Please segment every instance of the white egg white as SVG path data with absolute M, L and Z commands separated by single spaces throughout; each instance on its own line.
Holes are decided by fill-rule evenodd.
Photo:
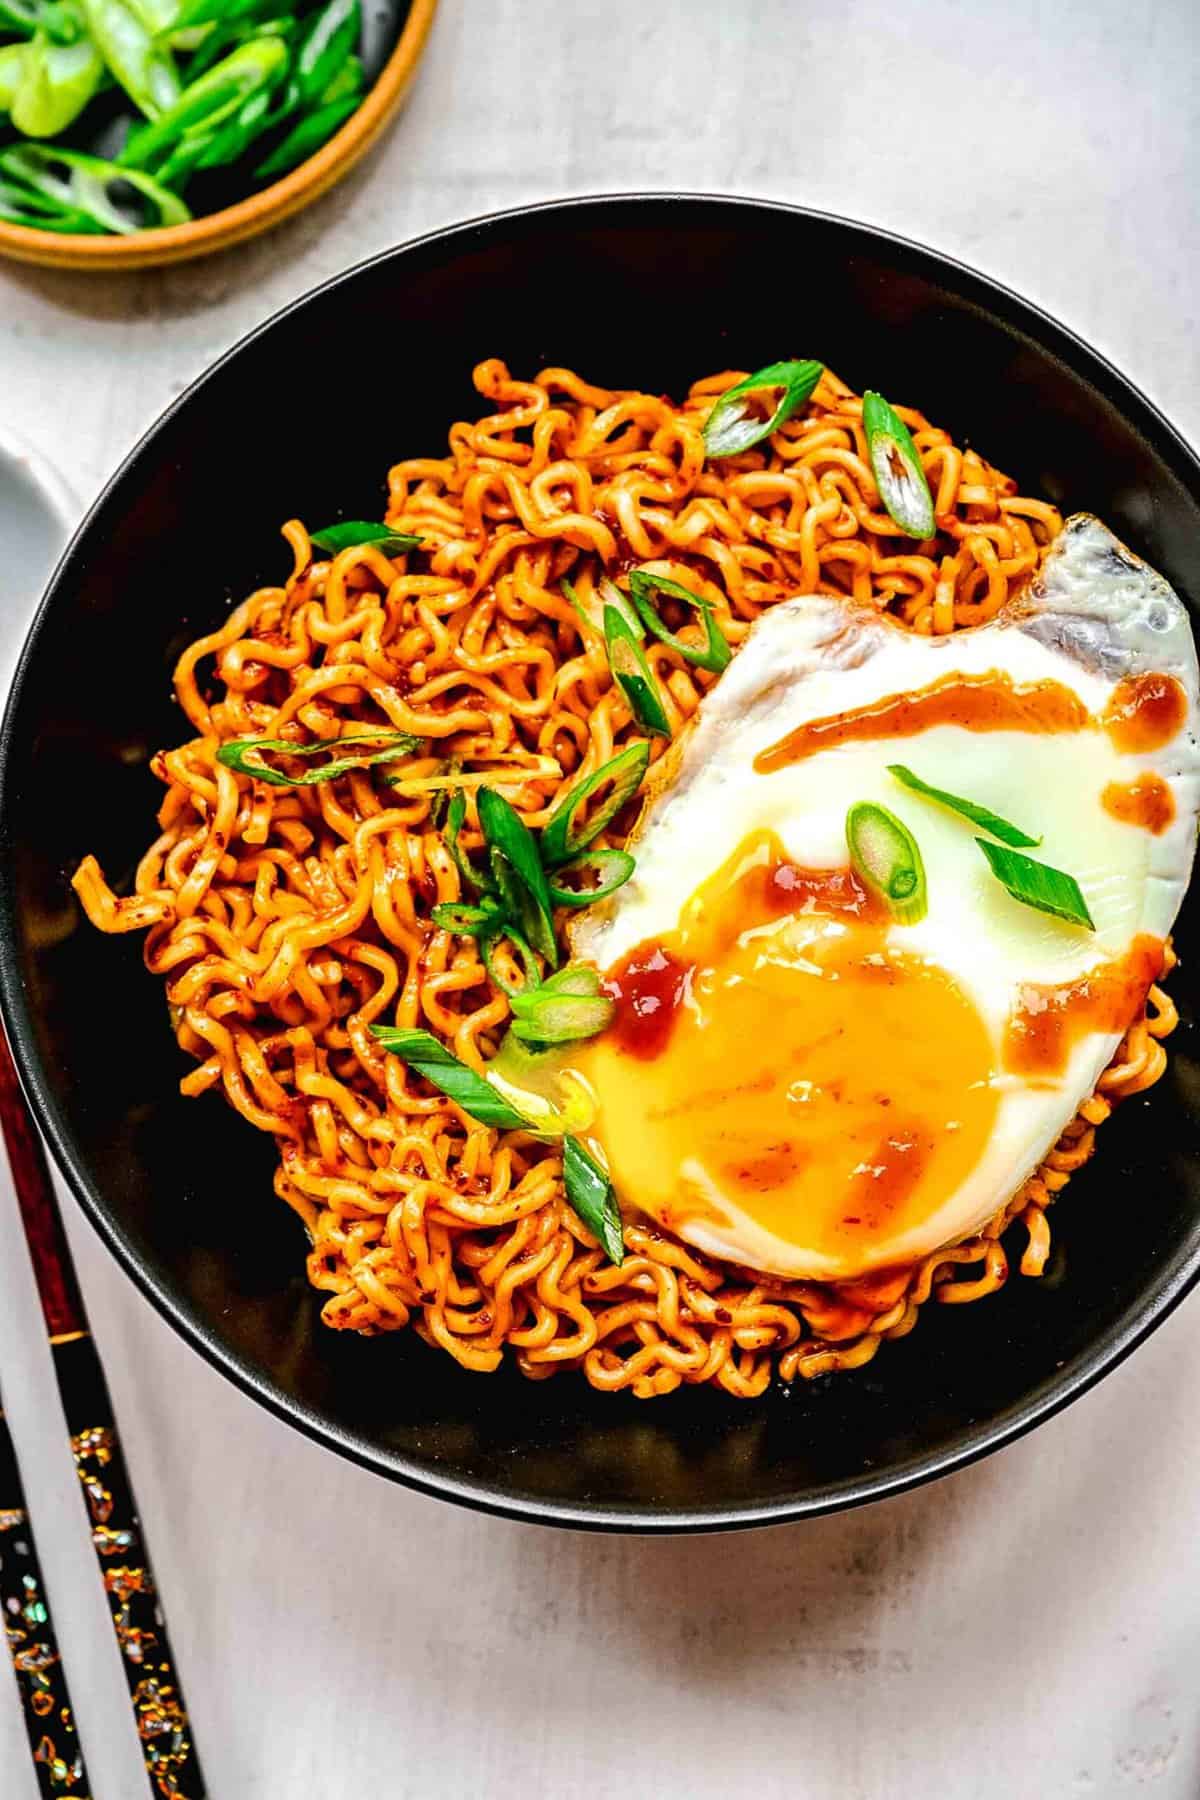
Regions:
M 811 869 L 846 865 L 846 810 L 857 801 L 876 800 L 901 818 L 918 839 L 927 871 L 929 911 L 918 926 L 891 926 L 890 940 L 947 972 L 971 999 L 998 1046 L 1022 983 L 1065 983 L 1125 951 L 1138 933 L 1168 936 L 1189 881 L 1200 801 L 1197 657 L 1185 609 L 1165 581 L 1129 553 L 1096 519 L 1071 519 L 1031 588 L 990 623 L 943 638 L 920 637 L 848 600 L 799 596 L 765 612 L 658 771 L 632 841 L 637 872 L 613 900 L 583 917 L 575 933 L 574 954 L 608 970 L 635 946 L 673 931 L 685 903 L 755 829 L 772 830 L 794 862 Z M 971 1174 L 941 1207 L 915 1227 L 856 1248 L 854 1267 L 762 1229 L 705 1170 L 688 1169 L 688 1184 L 705 1192 L 704 1217 L 678 1224 L 681 1235 L 708 1253 L 793 1278 L 836 1279 L 916 1258 L 977 1232 L 1035 1171 L 1113 1056 L 1122 1035 L 1093 1032 L 1075 1041 L 1062 1073 L 1038 1081 L 1000 1072 L 994 1130 Z M 927 686 L 949 673 L 995 671 L 1023 684 L 1050 679 L 1074 690 L 1092 715 L 1101 714 L 1118 680 L 1149 671 L 1173 675 L 1187 694 L 1187 724 L 1166 746 L 1143 756 L 1120 753 L 1101 730 L 1049 735 L 938 725 L 916 736 L 843 744 L 767 774 L 755 772 L 755 757 L 799 725 Z M 1044 841 L 1033 854 L 1076 876 L 1093 914 L 1095 934 L 1065 924 L 1012 899 L 991 874 L 964 821 L 904 788 L 886 770 L 889 763 L 906 763 L 926 781 L 985 805 Z M 1113 817 L 1100 802 L 1107 783 L 1127 783 L 1142 771 L 1155 771 L 1171 788 L 1176 816 L 1161 836 Z

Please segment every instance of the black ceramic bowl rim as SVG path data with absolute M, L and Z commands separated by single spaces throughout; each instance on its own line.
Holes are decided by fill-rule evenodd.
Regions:
M 385 1450 L 287 1396 L 257 1368 L 189 1316 L 178 1295 L 143 1262 L 127 1239 L 78 1153 L 43 1069 L 15 953 L 17 899 L 7 860 L 0 862 L 0 1007 L 16 1063 L 36 1118 L 78 1202 L 109 1250 L 156 1309 L 212 1366 L 274 1414 L 349 1460 L 423 1493 L 509 1518 L 576 1528 L 650 1533 L 722 1530 L 793 1521 L 892 1496 L 952 1472 L 1008 1444 L 1077 1399 L 1132 1352 L 1174 1309 L 1200 1278 L 1200 1247 L 1169 1257 L 1121 1322 L 1015 1403 L 985 1421 L 961 1430 L 938 1452 L 928 1452 L 806 1495 L 713 1510 L 625 1505 L 576 1506 L 532 1497 L 509 1501 L 467 1480 L 431 1470 L 403 1453 Z M 292 302 L 247 334 L 183 392 L 138 441 L 98 496 L 60 560 L 24 642 L 0 732 L 0 839 L 7 835 L 9 762 L 15 709 L 59 583 L 100 509 L 133 463 L 152 452 L 159 432 L 221 368 L 247 350 L 286 317 L 370 267 L 421 246 L 470 240 L 472 232 L 555 210 L 577 219 L 593 208 L 697 202 L 844 226 L 878 248 L 916 256 L 990 314 L 1015 324 L 1075 371 L 1083 364 L 1089 381 L 1140 430 L 1185 487 L 1200 499 L 1200 459 L 1160 410 L 1108 361 L 1053 317 L 996 281 L 920 243 L 840 215 L 750 197 L 669 191 L 585 196 L 498 211 L 436 230 L 366 259 Z

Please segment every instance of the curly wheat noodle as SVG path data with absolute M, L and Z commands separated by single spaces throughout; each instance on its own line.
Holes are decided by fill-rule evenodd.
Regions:
M 146 965 L 165 978 L 180 1046 L 198 1062 L 181 1086 L 191 1096 L 220 1085 L 239 1113 L 278 1140 L 277 1192 L 302 1217 L 312 1242 L 307 1269 L 331 1328 L 371 1333 L 409 1325 L 472 1371 L 495 1370 L 507 1345 L 530 1378 L 579 1367 L 595 1387 L 648 1397 L 706 1381 L 744 1398 L 762 1394 L 775 1368 L 784 1381 L 864 1365 L 883 1341 L 909 1332 L 929 1295 L 958 1304 L 997 1290 L 1008 1274 L 1000 1233 L 1018 1218 L 1028 1235 L 1020 1270 L 1040 1275 L 1050 1247 L 1045 1209 L 1093 1149 L 1095 1130 L 1118 1100 L 1158 1080 L 1175 1009 L 1157 987 L 1100 1083 L 1036 1174 L 979 1236 L 903 1270 L 831 1288 L 777 1280 L 708 1260 L 627 1210 L 625 1265 L 612 1267 L 563 1199 L 559 1155 L 525 1135 L 481 1128 L 378 1049 L 372 1021 L 428 1026 L 476 1067 L 495 1050 L 509 1011 L 469 941 L 430 928 L 431 905 L 460 898 L 458 877 L 435 820 L 436 794 L 409 779 L 443 775 L 454 753 L 470 800 L 465 843 L 478 845 L 471 777 L 489 776 L 536 828 L 564 787 L 637 733 L 596 637 L 586 634 L 559 587 L 567 574 L 586 601 L 598 576 L 645 560 L 710 597 L 733 645 L 762 610 L 796 592 L 847 593 L 891 612 L 916 632 L 942 633 L 989 618 L 1038 565 L 1061 518 L 911 409 L 903 409 L 935 494 L 938 538 L 922 545 L 900 536 L 882 508 L 865 456 L 858 398 L 827 371 L 811 403 L 758 450 L 706 466 L 700 431 L 712 402 L 739 374 L 727 371 L 697 383 L 682 406 L 649 394 L 603 390 L 560 368 L 521 383 L 494 359 L 474 371 L 491 414 L 451 428 L 448 457 L 404 460 L 390 472 L 388 523 L 423 537 L 424 551 L 394 558 L 362 546 L 316 562 L 300 522 L 284 527 L 294 566 L 286 585 L 257 591 L 179 659 L 175 689 L 196 736 L 152 763 L 168 790 L 131 896 L 117 899 L 91 856 L 74 881 L 91 922 L 108 933 L 147 928 Z M 236 774 L 215 760 L 219 742 L 245 735 L 329 739 L 367 726 L 391 726 L 431 740 L 394 789 L 380 767 L 309 787 L 279 788 Z M 648 652 L 677 729 L 713 679 L 658 642 Z

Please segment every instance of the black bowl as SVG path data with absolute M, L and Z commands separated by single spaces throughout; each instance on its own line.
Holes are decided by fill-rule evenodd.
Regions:
M 185 735 L 167 680 L 176 652 L 254 585 L 280 579 L 287 565 L 278 523 L 378 514 L 387 466 L 401 456 L 440 450 L 449 423 L 478 409 L 469 374 L 477 359 L 500 354 L 519 373 L 567 363 L 595 382 L 681 394 L 700 373 L 816 353 L 851 381 L 905 397 L 1063 509 L 1093 509 L 1188 596 L 1200 599 L 1200 464 L 1163 418 L 1111 367 L 1052 320 L 993 283 L 931 252 L 851 222 L 748 201 L 662 196 L 558 203 L 458 226 L 379 257 L 323 287 L 255 332 L 188 391 L 144 438 L 92 510 L 57 571 L 27 643 L 3 727 L 0 886 L 3 1012 L 39 1119 L 87 1215 L 145 1294 L 219 1369 L 285 1419 L 366 1466 L 430 1492 L 532 1520 L 638 1530 L 710 1528 L 789 1519 L 895 1492 L 997 1447 L 1083 1391 L 1162 1319 L 1200 1270 L 1200 1179 L 1192 1154 L 1200 1108 L 1200 1075 L 1187 1022 L 1176 1036 L 1168 1077 L 1106 1125 L 1102 1152 L 1055 1207 L 1053 1274 L 966 1309 L 928 1307 L 916 1331 L 859 1372 L 741 1404 L 705 1389 L 647 1403 L 596 1394 L 577 1376 L 530 1385 L 511 1369 L 487 1378 L 467 1374 L 409 1333 L 363 1341 L 323 1330 L 303 1274 L 303 1231 L 271 1192 L 272 1146 L 215 1098 L 184 1102 L 160 985 L 143 970 L 138 941 L 96 935 L 72 907 L 67 876 L 88 849 L 121 881 L 148 839 L 159 788 L 145 767 L 150 752 Z M 1196 996 L 1193 902 L 1179 925 L 1185 960 L 1172 985 L 1187 1017 Z

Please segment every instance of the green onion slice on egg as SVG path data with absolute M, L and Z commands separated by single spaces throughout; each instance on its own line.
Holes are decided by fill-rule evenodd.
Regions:
M 1052 866 L 1033 859 L 1020 852 L 978 837 L 976 842 L 988 861 L 993 873 L 1014 899 L 1032 908 L 1094 931 L 1095 925 L 1079 885 L 1073 876 Z
M 1034 837 L 988 809 L 970 800 L 933 786 L 925 781 L 904 765 L 888 765 L 888 771 L 904 786 L 960 815 L 1006 844 L 1015 848 L 1039 846 L 1043 840 L 1039 837 Z
M 917 924 L 928 912 L 925 870 L 918 845 L 902 821 L 887 809 L 875 803 L 859 802 L 848 810 L 846 821 L 846 835 L 852 866 L 867 887 L 882 899 L 897 922 L 906 925 Z

